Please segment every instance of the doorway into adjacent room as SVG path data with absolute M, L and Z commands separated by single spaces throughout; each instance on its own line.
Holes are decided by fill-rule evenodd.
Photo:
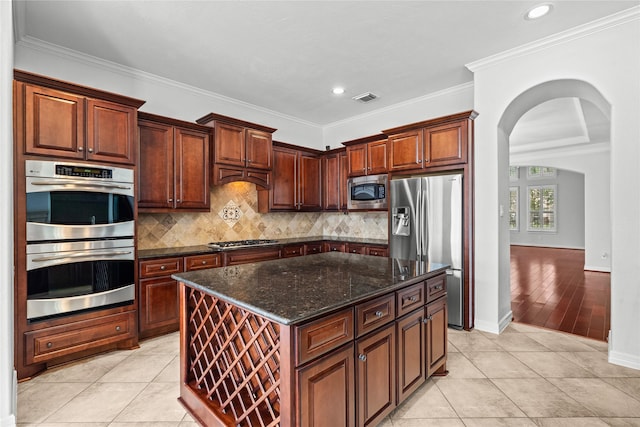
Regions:
M 610 327 L 610 248 L 609 179 L 610 106 L 593 86 L 576 79 L 543 83 L 525 91 L 513 101 L 505 111 L 500 128 L 509 148 L 509 200 L 510 290 L 513 321 L 542 327 L 606 341 Z M 554 174 L 560 170 L 565 177 L 574 174 L 582 176 L 582 189 L 567 189 L 565 184 L 544 178 L 545 173 Z M 544 175 L 522 181 L 531 171 Z M 513 182 L 514 167 L 522 175 Z M 568 201 L 562 199 L 568 194 L 580 196 Z M 513 204 L 520 209 L 514 221 Z M 574 210 L 567 216 L 568 205 Z

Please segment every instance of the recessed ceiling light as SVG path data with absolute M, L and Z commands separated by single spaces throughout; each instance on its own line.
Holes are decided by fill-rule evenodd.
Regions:
M 535 6 L 528 10 L 525 15 L 525 19 L 530 20 L 534 20 L 542 17 L 548 14 L 552 9 L 552 5 L 548 3 L 540 4 Z
M 336 95 L 340 95 L 344 93 L 345 92 L 344 88 L 340 87 L 335 87 L 332 89 L 332 93 Z

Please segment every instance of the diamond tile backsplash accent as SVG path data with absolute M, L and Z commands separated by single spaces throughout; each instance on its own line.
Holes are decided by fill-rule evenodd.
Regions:
M 254 184 L 242 182 L 235 182 L 225 185 L 211 187 L 211 212 L 194 213 L 139 214 L 137 231 L 138 237 L 138 249 L 151 249 L 199 245 L 215 241 L 227 241 L 249 239 L 277 239 L 321 236 L 330 237 L 349 237 L 379 239 L 387 239 L 388 231 L 387 212 L 353 212 L 346 215 L 339 212 L 289 212 L 260 214 L 257 210 L 257 191 Z

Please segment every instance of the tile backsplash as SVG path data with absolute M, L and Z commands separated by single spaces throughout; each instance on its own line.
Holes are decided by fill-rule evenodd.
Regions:
M 242 182 L 236 182 L 211 188 L 211 212 L 192 213 L 138 214 L 138 249 L 149 249 L 200 245 L 215 241 L 225 241 L 249 239 L 271 239 L 321 236 L 330 237 L 352 237 L 376 239 L 387 239 L 388 231 L 387 212 L 353 212 L 346 215 L 339 212 L 288 212 L 260 214 L 257 210 L 257 191 L 254 184 Z

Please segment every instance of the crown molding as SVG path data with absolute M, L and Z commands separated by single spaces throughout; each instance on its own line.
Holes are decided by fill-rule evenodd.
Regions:
M 608 16 L 541 39 L 523 45 L 464 65 L 471 71 L 474 72 L 500 63 L 515 58 L 523 56 L 558 45 L 562 44 L 594 34 L 598 32 L 640 19 L 640 6 L 636 6 Z
M 302 119 L 265 108 L 193 86 L 137 69 L 70 49 L 29 36 L 23 36 L 17 40 L 16 45 L 22 48 L 34 50 L 50 54 L 64 59 L 73 61 L 127 77 L 171 87 L 246 108 L 312 127 L 322 129 L 323 126 Z

